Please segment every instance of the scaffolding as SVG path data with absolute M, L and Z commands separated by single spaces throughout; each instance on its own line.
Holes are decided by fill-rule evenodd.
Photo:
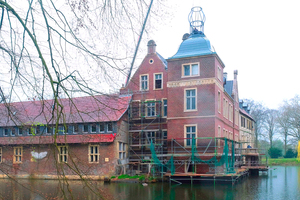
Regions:
M 149 101 L 135 101 L 131 102 L 129 113 L 129 163 L 131 171 L 142 173 L 150 174 L 161 177 L 165 174 L 169 174 L 192 173 L 197 174 L 201 173 L 212 174 L 232 174 L 237 172 L 239 168 L 243 166 L 266 165 L 266 163 L 262 163 L 261 154 L 256 152 L 256 149 L 242 149 L 242 143 L 225 137 L 209 137 L 187 138 L 176 138 L 168 139 L 167 134 L 167 123 L 166 118 L 162 116 L 163 110 L 163 106 L 161 101 L 147 100 Z M 249 155 L 254 156 L 254 160 L 247 160 Z

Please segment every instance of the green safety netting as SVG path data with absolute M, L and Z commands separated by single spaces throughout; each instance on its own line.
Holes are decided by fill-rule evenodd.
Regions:
M 156 167 L 156 169 L 160 172 L 165 172 L 170 171 L 173 176 L 175 172 L 175 169 L 173 155 L 171 157 L 167 163 L 165 164 L 162 163 L 158 158 L 156 154 L 154 145 L 151 139 L 151 143 L 150 148 L 152 156 L 152 161 L 154 165 L 155 163 L 155 168 L 153 168 L 154 171 Z M 153 170 L 152 172 L 154 172 Z
M 191 163 L 194 164 L 201 163 L 205 163 L 212 167 L 216 168 L 220 166 L 224 166 L 225 168 L 224 172 L 227 174 L 231 173 L 235 173 L 234 162 L 235 164 L 235 162 L 234 141 L 231 141 L 232 145 L 231 157 L 230 155 L 229 157 L 229 151 L 227 139 L 228 138 L 224 138 L 224 147 L 222 155 L 220 159 L 218 161 L 216 153 L 211 159 L 207 160 L 205 160 L 201 159 L 197 151 L 196 138 L 192 138 L 192 142 Z M 155 169 L 159 172 L 165 172 L 170 171 L 173 176 L 175 172 L 174 160 L 172 155 L 169 161 L 165 164 L 162 163 L 158 158 L 156 154 L 154 145 L 151 140 L 151 144 L 150 148 L 152 156 L 152 161 L 154 165 L 153 171 L 153 173 Z

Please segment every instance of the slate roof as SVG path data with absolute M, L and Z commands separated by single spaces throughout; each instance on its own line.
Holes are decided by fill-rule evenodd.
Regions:
M 177 52 L 174 56 L 173 56 L 168 59 L 174 59 L 186 57 L 202 56 L 203 55 L 216 54 L 215 50 L 212 48 L 210 42 L 202 32 L 200 32 L 196 34 L 191 34 L 188 39 L 184 40 L 181 44 Z
M 233 85 L 233 81 L 231 80 L 232 81 L 226 80 L 226 84 L 224 85 L 224 89 L 231 97 L 232 95 Z
M 60 118 L 60 123 L 79 123 L 118 121 L 123 115 L 127 110 L 132 96 L 123 96 L 113 95 L 109 96 L 105 95 L 99 95 L 95 96 L 78 97 L 69 99 L 60 99 L 59 102 L 63 107 L 62 114 L 63 112 L 63 117 Z M 43 101 L 32 101 L 18 102 L 7 104 L 0 104 L 0 126 L 32 125 L 33 123 L 50 124 L 55 124 L 55 120 L 52 119 L 52 112 L 53 108 L 54 100 L 45 100 Z M 56 114 L 56 110 L 54 113 Z M 54 107 L 58 108 L 57 106 Z
M 165 66 L 165 69 L 167 69 L 167 62 L 160 54 L 156 52 L 156 53 Z

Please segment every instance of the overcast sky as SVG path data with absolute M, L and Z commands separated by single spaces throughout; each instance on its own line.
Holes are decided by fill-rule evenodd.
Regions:
M 225 71 L 228 72 L 229 79 L 233 79 L 233 70 L 237 69 L 238 73 L 239 95 L 240 99 L 245 98 L 249 98 L 263 102 L 268 108 L 277 108 L 283 100 L 293 98 L 296 94 L 300 94 L 299 89 L 299 81 L 300 65 L 298 59 L 300 51 L 300 15 L 299 8 L 300 2 L 295 0 L 282 1 L 260 0 L 243 1 L 237 0 L 203 0 L 199 1 L 187 0 L 179 0 L 177 1 L 170 1 L 167 5 L 171 9 L 174 16 L 170 19 L 166 19 L 161 26 L 157 25 L 153 35 L 148 39 L 154 39 L 157 45 L 157 50 L 164 58 L 168 58 L 172 56 L 176 53 L 181 42 L 183 34 L 189 32 L 188 14 L 193 6 L 201 6 L 206 17 L 206 21 L 204 27 L 204 33 L 214 47 L 217 53 L 225 65 Z

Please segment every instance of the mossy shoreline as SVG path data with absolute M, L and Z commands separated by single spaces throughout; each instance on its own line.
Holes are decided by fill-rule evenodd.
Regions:
M 268 160 L 268 165 L 271 166 L 300 166 L 300 162 L 298 162 L 297 158 L 272 158 L 274 159 L 270 158 Z

